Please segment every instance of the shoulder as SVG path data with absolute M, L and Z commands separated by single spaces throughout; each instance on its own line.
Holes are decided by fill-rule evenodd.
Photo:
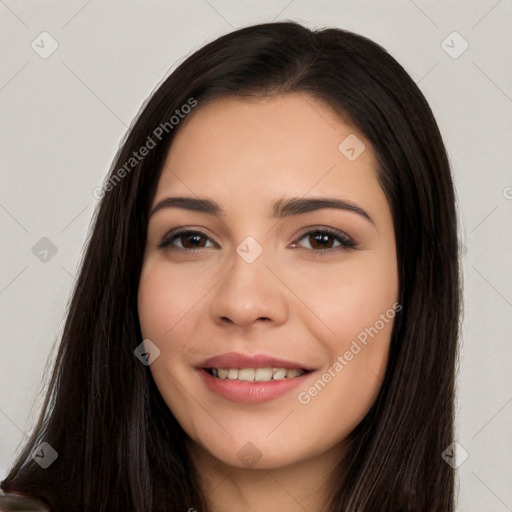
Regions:
M 50 512 L 50 509 L 45 504 L 40 501 L 20 494 L 8 493 L 7 494 L 0 490 L 0 512 L 9 512 L 13 511 L 26 512 Z

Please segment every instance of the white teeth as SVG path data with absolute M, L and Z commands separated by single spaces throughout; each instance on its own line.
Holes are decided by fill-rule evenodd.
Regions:
M 218 370 L 217 368 L 217 377 L 222 379 L 226 379 L 228 376 L 228 371 L 227 369 L 223 369 L 219 368 Z
M 286 376 L 286 369 L 284 368 L 273 368 L 273 379 L 276 380 L 280 380 L 285 378 Z
M 250 368 L 236 369 L 212 368 L 211 371 L 212 376 L 220 379 L 235 380 L 251 382 L 251 381 L 264 382 L 272 380 L 282 380 L 286 378 L 293 378 L 303 375 L 305 372 L 299 369 L 294 369 L 263 367 L 265 368 Z
M 230 380 L 237 380 L 239 371 L 238 369 L 229 369 L 228 372 L 227 378 Z
M 238 370 L 238 380 L 245 381 L 253 381 L 254 379 L 254 373 L 255 373 L 253 368 L 247 368 L 243 369 Z
M 268 367 L 269 368 L 259 368 L 255 370 L 255 376 L 254 380 L 257 381 L 268 381 L 272 379 L 273 374 L 272 372 L 272 368 Z
M 291 378 L 296 377 L 302 374 L 303 373 L 301 370 L 297 369 L 287 369 L 286 372 L 286 378 Z

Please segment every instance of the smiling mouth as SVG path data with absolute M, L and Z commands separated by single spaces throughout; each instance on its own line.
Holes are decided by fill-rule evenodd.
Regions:
M 205 368 L 204 370 L 213 377 L 222 380 L 227 380 L 249 382 L 262 382 L 279 381 L 299 377 L 309 372 L 308 370 L 292 368 L 272 367 L 264 367 L 262 368 L 243 368 L 239 369 L 235 368 Z

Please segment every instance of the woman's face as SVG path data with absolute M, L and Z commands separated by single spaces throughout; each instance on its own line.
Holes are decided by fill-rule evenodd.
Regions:
M 139 321 L 148 351 L 157 356 L 149 367 L 161 395 L 197 449 L 229 465 L 237 467 L 275 468 L 343 451 L 343 441 L 371 408 L 384 376 L 398 293 L 398 283 L 394 233 L 390 208 L 377 180 L 375 156 L 368 141 L 324 104 L 310 96 L 293 93 L 266 99 L 221 99 L 197 108 L 180 126 L 166 160 L 153 203 L 138 296 Z

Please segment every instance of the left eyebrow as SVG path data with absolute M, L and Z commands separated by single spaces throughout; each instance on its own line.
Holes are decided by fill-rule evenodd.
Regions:
M 278 200 L 273 205 L 274 217 L 283 218 L 288 216 L 302 214 L 321 209 L 337 209 L 352 212 L 361 216 L 375 226 L 375 223 L 371 216 L 362 208 L 356 204 L 347 200 L 331 198 L 294 198 L 287 200 Z
M 318 197 L 320 198 L 292 198 L 286 200 L 282 199 L 273 203 L 272 208 L 274 217 L 281 219 L 287 217 L 311 212 L 322 209 L 335 209 L 342 210 L 358 214 L 376 227 L 373 219 L 365 210 L 356 204 L 350 201 L 342 199 Z M 159 210 L 166 208 L 180 208 L 209 214 L 217 216 L 223 215 L 225 212 L 216 202 L 208 199 L 189 197 L 168 197 L 159 202 L 152 211 L 150 217 Z

